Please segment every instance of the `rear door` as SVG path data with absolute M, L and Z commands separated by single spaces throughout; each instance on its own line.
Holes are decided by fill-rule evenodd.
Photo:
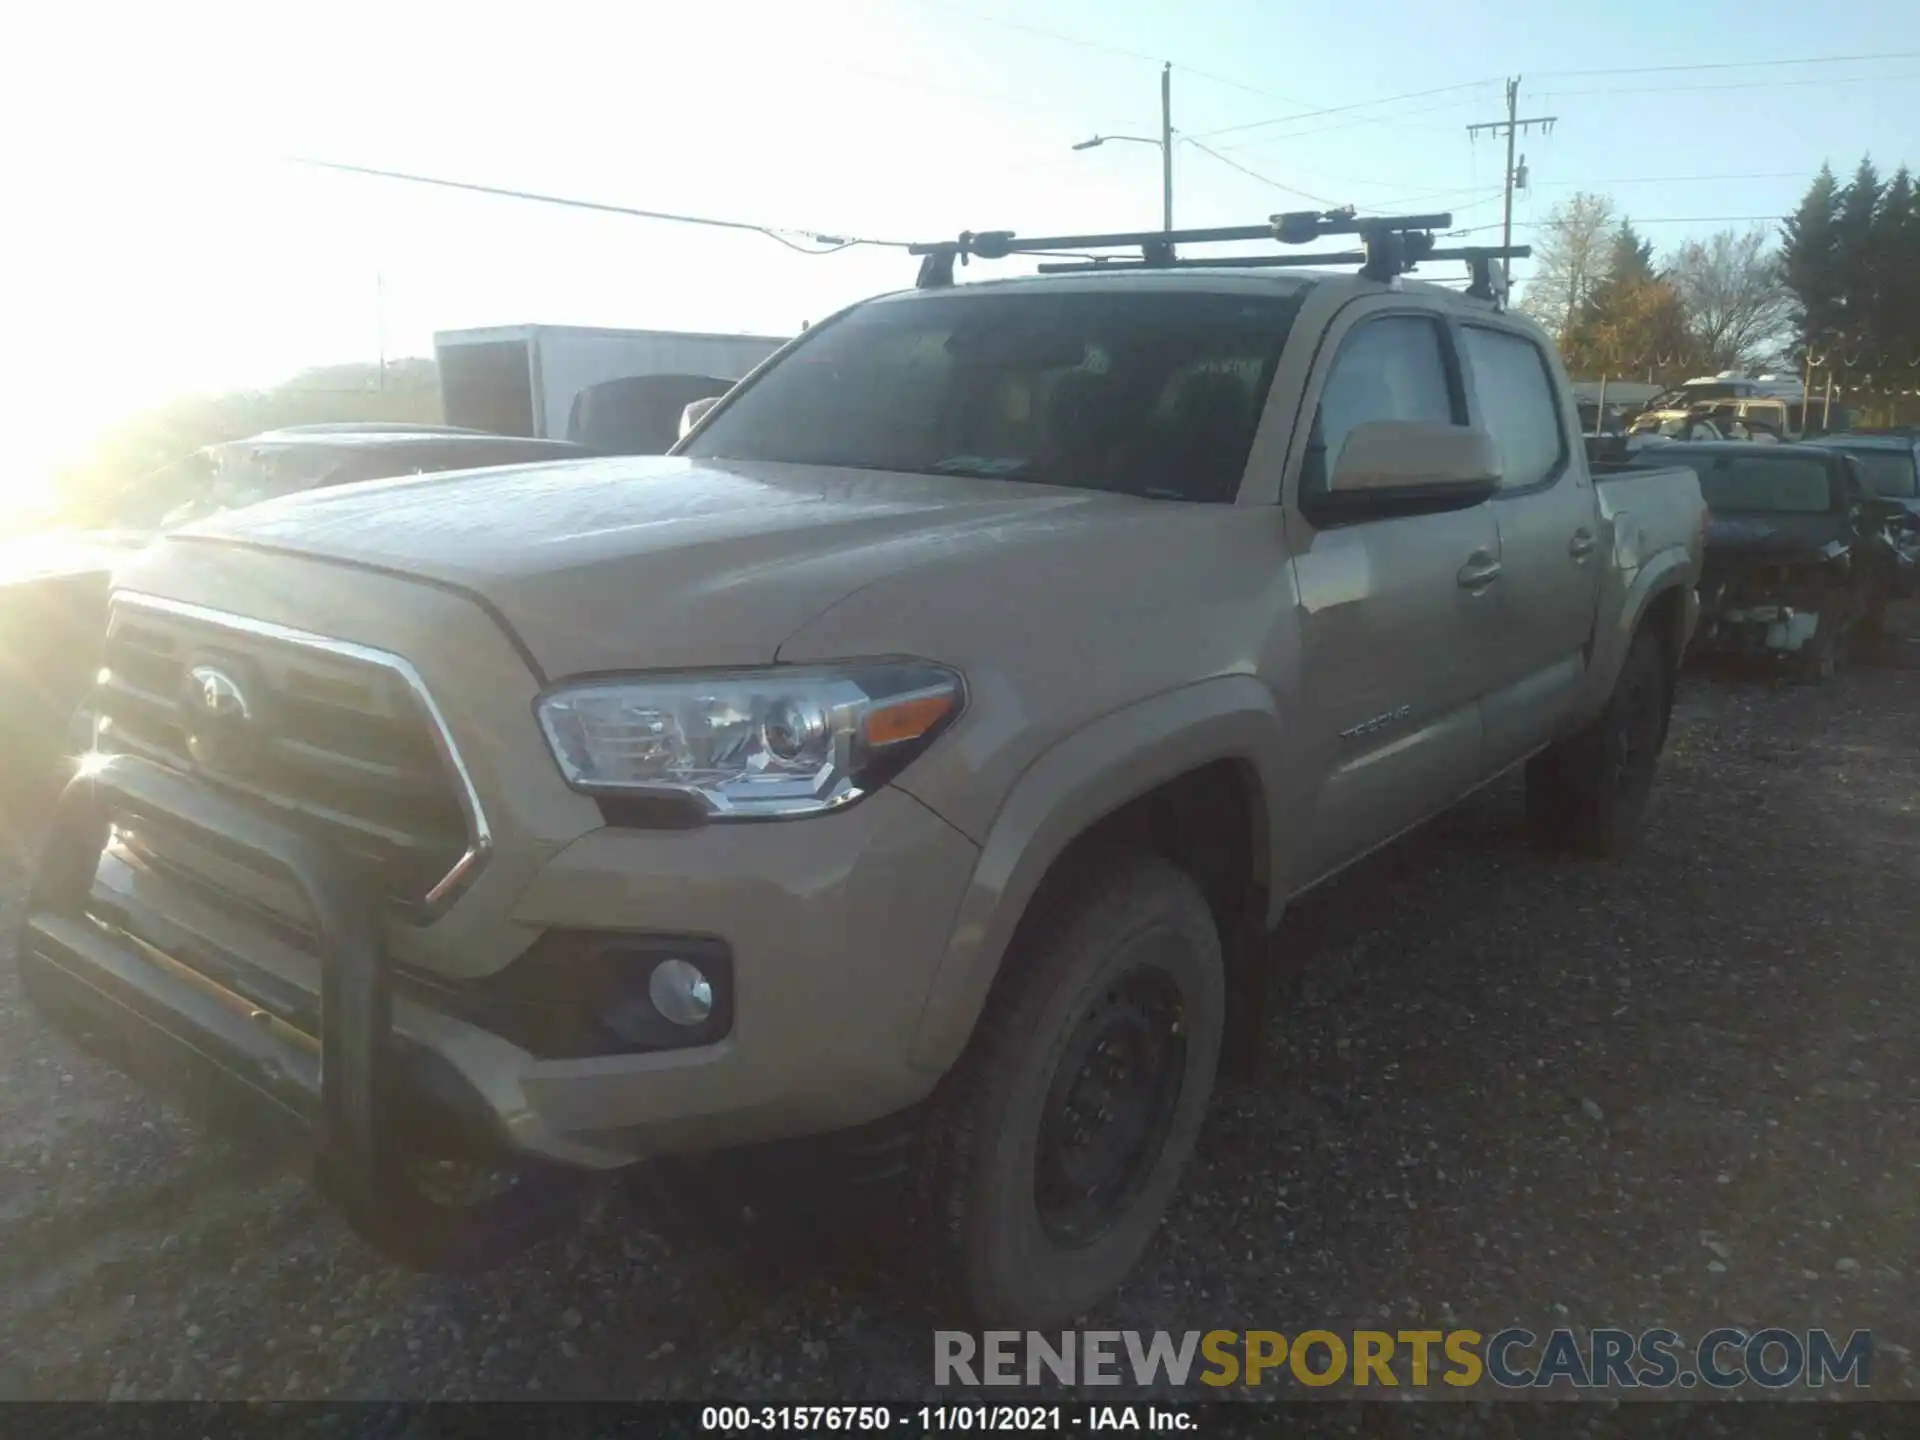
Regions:
M 1492 647 L 1492 674 L 1483 705 L 1487 762 L 1496 770 L 1522 759 L 1549 741 L 1579 694 L 1595 617 L 1601 556 L 1597 506 L 1587 468 L 1574 449 L 1570 419 L 1549 353 L 1526 330 L 1505 328 L 1490 318 L 1463 321 L 1459 327 L 1475 422 L 1493 434 L 1503 458 L 1502 490 L 1491 507 L 1497 522 L 1502 569 L 1493 597 L 1498 638 Z
M 1501 551 L 1492 506 L 1335 523 L 1318 504 L 1348 434 L 1362 422 L 1387 419 L 1466 423 L 1466 400 L 1453 337 L 1440 317 L 1384 298 L 1347 306 L 1323 345 L 1304 399 L 1314 417 L 1286 492 L 1294 501 L 1287 518 L 1296 574 L 1301 642 L 1301 758 L 1317 781 L 1310 814 L 1297 831 L 1298 885 L 1312 882 L 1444 807 L 1476 784 L 1482 772 L 1479 698 L 1486 685 Z

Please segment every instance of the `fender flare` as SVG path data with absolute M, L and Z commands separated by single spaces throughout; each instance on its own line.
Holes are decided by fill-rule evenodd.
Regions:
M 1252 770 L 1258 792 L 1255 820 L 1255 874 L 1264 883 L 1272 866 L 1271 805 L 1281 790 L 1283 734 L 1273 694 L 1251 674 L 1216 677 L 1140 701 L 1077 730 L 1038 757 L 1018 778 L 989 829 L 928 992 L 910 1055 L 914 1065 L 942 1073 L 960 1058 L 1020 920 L 1048 871 L 1073 841 L 1102 819 L 1168 781 L 1210 763 L 1233 760 Z
M 1689 574 L 1693 562 L 1685 547 L 1673 547 L 1646 560 L 1626 589 L 1612 626 L 1597 629 L 1588 673 L 1589 681 L 1582 714 L 1589 718 L 1607 704 L 1633 641 L 1654 604 L 1670 591 L 1683 590 L 1685 594 L 1678 633 L 1670 637 L 1676 659 L 1683 656 L 1697 618 L 1698 602 Z

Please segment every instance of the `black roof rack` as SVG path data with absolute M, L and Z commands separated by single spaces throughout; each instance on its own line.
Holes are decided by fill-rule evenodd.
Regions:
M 1262 225 L 1025 238 L 1011 231 L 964 232 L 954 240 L 911 245 L 908 253 L 921 257 L 917 288 L 944 288 L 953 285 L 955 260 L 964 266 L 972 259 L 994 260 L 1016 255 L 1057 256 L 1037 267 L 1044 273 L 1113 269 L 1168 269 L 1210 267 L 1255 268 L 1358 265 L 1363 276 L 1385 283 L 1429 260 L 1465 260 L 1470 270 L 1469 296 L 1501 302 L 1505 297 L 1492 265 L 1493 260 L 1530 257 L 1530 246 L 1435 248 L 1434 232 L 1452 225 L 1451 213 L 1404 216 L 1359 216 L 1349 209 L 1277 213 Z M 1339 235 L 1358 235 L 1364 247 L 1361 251 L 1308 254 L 1235 255 L 1208 259 L 1182 258 L 1179 246 L 1268 241 L 1291 246 Z M 1085 253 L 1103 250 L 1138 250 L 1138 257 Z

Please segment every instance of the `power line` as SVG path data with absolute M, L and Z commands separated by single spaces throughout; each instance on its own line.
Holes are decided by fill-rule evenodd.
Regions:
M 1759 68 L 1914 59 L 1920 58 L 1920 51 L 1877 54 L 1811 57 L 1733 62 L 1716 62 L 1539 72 L 1548 77 L 1579 77 Z
M 826 67 L 845 74 L 933 93 L 949 95 L 993 108 L 1011 108 L 1055 116 L 1063 120 L 1078 120 L 1076 116 L 1052 106 L 1007 95 L 999 95 L 931 82 L 922 78 L 899 75 L 852 64 L 831 61 Z
M 1066 44 L 1153 64 L 1171 64 L 1183 73 L 1247 93 L 1295 105 L 1306 104 L 1301 101 L 1194 66 L 1126 47 L 1001 17 L 983 14 L 948 0 L 920 0 L 924 4 L 986 24 L 990 24 Z M 1296 114 L 1199 132 L 1200 138 L 1205 138 L 1389 104 L 1496 83 L 1490 78 L 1331 107 L 1302 109 Z M 1398 117 L 1380 117 L 1356 123 L 1393 124 Z
M 921 0 L 921 3 L 983 23 L 994 25 L 1073 46 L 1116 55 L 1157 65 L 1169 63 L 1182 72 L 1236 90 L 1289 104 L 1304 103 L 1269 90 L 1253 86 L 1200 68 L 1104 41 L 1095 40 L 1027 23 L 981 13 L 947 0 Z
M 1179 139 L 1240 173 L 1277 190 L 1319 203 L 1331 206 L 1340 203 L 1326 197 L 1283 184 L 1248 168 L 1190 136 L 1182 135 Z
M 1788 172 L 1752 172 L 1737 174 L 1636 177 L 1601 179 L 1586 181 L 1552 181 L 1534 182 L 1536 188 L 1558 188 L 1572 186 L 1586 188 L 1638 184 L 1669 183 L 1699 183 L 1788 178 L 1802 178 L 1804 171 Z
M 1388 211 L 1401 210 L 1438 203 L 1453 211 L 1473 208 L 1500 200 L 1505 192 L 1503 188 L 1488 189 L 1484 186 L 1467 186 L 1414 192 L 1372 202 L 1370 208 Z M 1475 198 L 1458 201 L 1453 197 L 1470 196 Z
M 1411 130 L 1432 132 L 1443 128 L 1430 125 L 1414 125 L 1406 123 L 1411 117 L 1458 109 L 1479 103 L 1477 97 L 1461 99 L 1401 112 L 1388 116 L 1355 115 L 1331 124 L 1267 137 L 1225 148 L 1238 152 L 1266 148 L 1272 145 L 1362 125 L 1397 126 Z M 1211 135 L 1221 132 L 1202 132 Z M 1391 103 L 1385 100 L 1376 103 Z
M 829 235 L 795 227 L 775 227 L 741 221 L 652 210 L 476 183 L 301 157 L 290 157 L 293 163 L 314 168 L 591 211 L 762 235 L 805 255 L 826 255 L 857 246 L 870 246 L 905 249 L 909 242 Z M 819 249 L 796 243 L 796 239 L 808 241 Z
M 1548 92 L 1556 99 L 1584 96 L 1647 94 L 1666 94 L 1712 91 L 1753 90 L 1884 82 L 1893 80 L 1906 81 L 1920 80 L 1920 73 L 1903 72 L 1888 74 L 1814 79 L 1784 80 L 1697 85 L 1599 88 L 1586 90 Z
M 1202 138 L 1209 138 L 1329 115 L 1346 113 L 1361 109 L 1485 86 L 1496 82 L 1490 79 L 1481 79 L 1393 96 L 1301 112 L 1297 114 L 1238 124 L 1200 133 Z
M 1776 215 L 1746 215 L 1667 217 L 1625 216 L 1625 221 L 1635 227 L 1652 224 L 1765 222 L 1784 221 L 1788 216 Z M 1463 235 L 1501 228 L 1499 222 L 1448 232 L 1454 235 Z M 1516 221 L 1516 228 L 1541 228 L 1551 223 L 1550 221 Z

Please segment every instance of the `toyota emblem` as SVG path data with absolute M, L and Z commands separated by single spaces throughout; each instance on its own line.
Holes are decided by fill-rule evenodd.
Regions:
M 251 763 L 255 739 L 252 730 L 255 717 L 245 691 L 229 673 L 214 666 L 203 665 L 192 668 L 186 678 L 183 697 L 187 721 L 186 747 L 194 762 L 201 767 L 238 771 Z

